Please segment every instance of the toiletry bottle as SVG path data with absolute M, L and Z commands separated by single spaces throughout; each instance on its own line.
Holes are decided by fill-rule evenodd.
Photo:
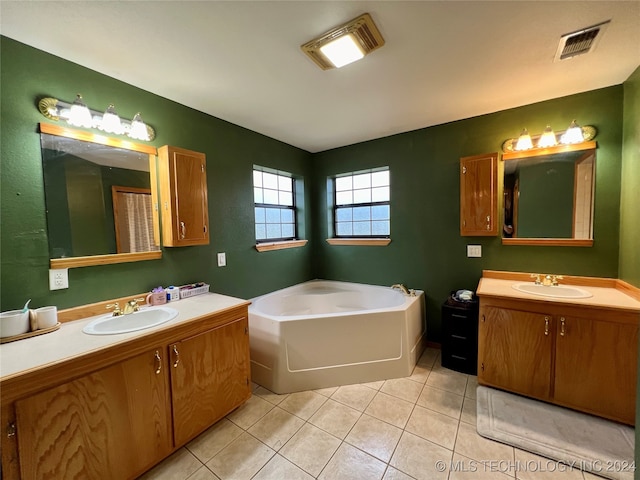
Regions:
M 166 289 L 167 301 L 172 301 L 179 300 L 180 296 L 179 295 L 179 289 L 174 286 L 170 286 Z

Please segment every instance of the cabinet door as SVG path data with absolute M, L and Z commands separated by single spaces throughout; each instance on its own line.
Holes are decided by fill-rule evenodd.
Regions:
M 164 146 L 157 150 L 159 157 L 158 172 L 162 205 L 163 241 L 164 246 L 179 246 L 209 244 L 208 211 L 206 169 L 206 158 L 204 154 L 174 147 Z
M 191 439 L 247 400 L 251 394 L 250 379 L 248 323 L 246 318 L 241 318 L 226 325 L 170 345 L 170 361 L 175 445 L 180 446 Z
M 550 397 L 551 377 L 551 363 L 553 344 L 552 316 L 500 308 L 484 307 L 480 310 L 479 333 L 478 374 L 480 383 L 545 400 Z
M 122 362 L 16 402 L 17 435 L 22 479 L 65 479 L 76 478 L 121 480 L 136 477 L 169 453 L 172 448 L 169 395 L 166 372 L 159 349 L 147 352 Z
M 635 421 L 635 408 L 637 367 L 638 325 L 586 319 L 566 316 L 557 318 L 557 336 L 554 399 L 562 404 L 598 414 L 633 425 Z
M 497 153 L 461 158 L 460 163 L 460 236 L 498 236 L 498 192 L 497 188 L 498 168 Z

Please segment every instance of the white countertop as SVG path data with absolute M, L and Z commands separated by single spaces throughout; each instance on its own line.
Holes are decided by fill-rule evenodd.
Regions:
M 121 334 L 103 335 L 90 335 L 82 332 L 83 327 L 93 320 L 104 315 L 95 316 L 62 324 L 59 330 L 49 333 L 0 345 L 0 380 L 49 364 L 56 363 L 109 347 L 140 337 L 163 330 L 172 328 L 181 323 L 247 303 L 245 300 L 214 293 L 208 293 L 168 303 L 165 305 L 175 309 L 179 312 L 177 317 L 163 324 L 143 330 Z
M 587 298 L 564 298 L 548 297 L 532 294 L 525 293 L 511 287 L 512 285 L 523 282 L 515 280 L 508 280 L 483 277 L 480 281 L 476 294 L 481 297 L 484 296 L 491 296 L 534 301 L 546 302 L 603 308 L 615 308 L 623 310 L 640 312 L 640 301 L 636 300 L 623 292 L 614 288 L 609 288 L 574 285 L 581 289 L 586 290 L 594 296 Z

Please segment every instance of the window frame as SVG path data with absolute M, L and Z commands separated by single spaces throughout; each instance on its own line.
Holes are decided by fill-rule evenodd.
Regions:
M 331 184 L 333 200 L 332 211 L 332 222 L 333 234 L 332 238 L 327 240 L 330 244 L 346 244 L 356 239 L 362 239 L 365 241 L 374 241 L 368 244 L 376 244 L 375 240 L 381 240 L 384 245 L 388 244 L 387 240 L 391 239 L 391 187 L 390 168 L 387 166 L 351 172 L 336 175 L 331 178 Z M 353 177 L 364 174 L 371 174 L 384 171 L 389 172 L 389 180 L 387 186 L 389 189 L 389 199 L 385 201 L 375 201 L 344 204 L 338 205 L 337 195 L 338 197 L 337 182 L 337 178 Z M 386 221 L 389 226 L 389 233 L 380 235 L 379 234 L 359 235 L 338 235 L 338 210 L 347 208 L 368 207 L 374 207 L 376 206 L 389 206 L 389 217 Z M 368 221 L 372 224 L 374 220 L 371 217 Z M 350 191 L 358 190 L 352 187 Z M 369 189 L 376 188 L 370 185 Z M 351 223 L 355 223 L 352 218 Z
M 253 210 L 254 214 L 254 238 L 257 246 L 267 244 L 278 244 L 292 242 L 297 242 L 299 239 L 299 231 L 297 214 L 296 189 L 296 179 L 294 174 L 285 171 L 254 165 L 252 169 Z M 293 221 L 293 236 L 279 237 L 267 237 L 260 239 L 257 238 L 257 226 L 260 223 L 256 221 L 256 208 L 287 210 L 291 211 Z M 265 186 L 256 187 L 255 182 L 255 172 L 266 173 L 280 177 L 285 177 L 291 179 L 291 190 L 286 192 L 291 194 L 291 205 L 277 204 L 258 202 L 255 201 L 255 188 L 261 188 L 264 192 Z M 266 210 L 265 212 L 265 236 L 266 232 Z M 281 220 L 278 224 L 282 227 L 283 223 Z M 279 187 L 276 191 L 280 192 Z

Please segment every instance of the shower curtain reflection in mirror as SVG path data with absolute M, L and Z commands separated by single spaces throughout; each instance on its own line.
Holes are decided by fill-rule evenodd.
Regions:
M 112 194 L 117 253 L 124 253 L 145 252 L 160 249 L 154 244 L 151 193 L 151 189 L 136 188 L 124 186 L 112 186 Z

